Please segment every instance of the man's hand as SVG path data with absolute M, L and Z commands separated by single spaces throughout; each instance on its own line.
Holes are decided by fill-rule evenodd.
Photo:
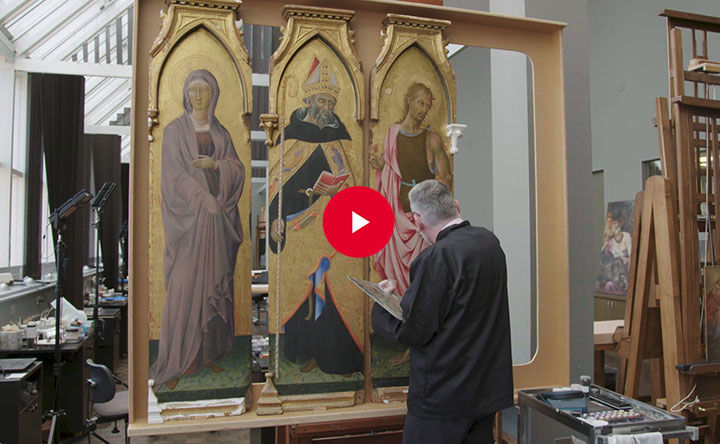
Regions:
M 278 245 L 282 242 L 284 238 L 283 234 L 284 228 L 284 221 L 281 219 L 277 219 L 271 223 L 271 227 L 270 232 L 271 237 Z
M 390 279 L 386 279 L 378 283 L 378 285 L 382 291 L 383 291 L 388 294 L 393 294 L 395 289 L 396 289 L 396 283 L 395 281 Z
M 192 162 L 192 166 L 202 169 L 216 169 L 217 167 L 215 160 L 205 155 L 199 155 L 199 158 Z

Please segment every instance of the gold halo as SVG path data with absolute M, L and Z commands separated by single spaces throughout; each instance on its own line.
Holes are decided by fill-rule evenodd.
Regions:
M 217 105 L 216 110 L 222 106 L 223 99 L 228 94 L 222 94 L 223 90 L 230 86 L 221 84 L 222 80 L 218 73 L 223 70 L 223 65 L 210 56 L 202 54 L 192 54 L 173 60 L 173 64 L 175 68 L 169 76 L 170 94 L 172 98 L 171 106 L 183 110 L 183 90 L 186 78 L 192 71 L 204 69 L 210 72 L 216 78 L 220 92 Z

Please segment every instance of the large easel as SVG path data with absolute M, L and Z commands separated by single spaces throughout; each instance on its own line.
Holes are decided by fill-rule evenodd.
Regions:
M 670 408 L 681 408 L 690 421 L 704 420 L 707 442 L 718 442 L 717 418 L 720 410 L 720 363 L 706 363 L 701 321 L 703 294 L 699 234 L 707 232 L 706 264 L 720 264 L 720 233 L 716 222 L 720 205 L 720 148 L 718 129 L 720 118 L 720 90 L 717 62 L 708 60 L 708 33 L 720 33 L 720 18 L 666 10 L 659 15 L 667 17 L 670 112 L 666 98 L 656 98 L 656 117 L 664 177 L 651 177 L 646 183 L 646 192 L 638 194 L 636 201 L 636 222 L 629 285 L 624 328 L 616 332 L 617 350 L 621 357 L 618 379 L 618 391 L 635 398 L 639 395 L 640 367 L 643 359 L 651 359 L 652 401 Z M 692 56 L 686 66 L 683 57 L 683 30 L 692 39 Z
M 667 403 L 675 403 L 683 397 L 686 390 L 687 381 L 675 368 L 676 363 L 685 362 L 686 353 L 684 343 L 685 338 L 682 321 L 680 299 L 680 280 L 678 274 L 678 260 L 679 240 L 670 180 L 666 177 L 654 176 L 646 182 L 646 191 L 636 196 L 636 220 L 635 230 L 636 247 L 633 251 L 629 287 L 634 290 L 628 295 L 625 319 L 626 327 L 618 344 L 617 352 L 628 362 L 620 368 L 622 373 L 619 377 L 620 390 L 627 395 L 635 398 L 639 397 L 639 384 L 642 359 L 652 359 L 654 386 L 659 387 L 664 379 Z M 653 336 L 660 328 L 661 336 Z M 655 392 L 654 398 L 663 393 Z

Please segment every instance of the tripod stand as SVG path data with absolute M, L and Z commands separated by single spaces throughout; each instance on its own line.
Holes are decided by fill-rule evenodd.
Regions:
M 50 215 L 49 220 L 53 225 L 57 238 L 55 250 L 56 250 L 56 274 L 55 297 L 55 332 L 53 373 L 54 377 L 53 408 L 44 415 L 51 418 L 51 423 L 48 444 L 52 444 L 56 430 L 58 417 L 65 415 L 64 411 L 59 409 L 59 386 L 62 367 L 61 356 L 60 333 L 60 325 L 62 317 L 62 311 L 61 307 L 62 297 L 62 285 L 64 281 L 65 259 L 65 245 L 62 239 L 63 233 L 66 227 L 66 219 L 93 196 L 85 190 L 82 190 L 69 199 L 59 207 Z
M 99 341 L 104 334 L 104 324 L 99 321 L 98 313 L 99 309 L 99 291 L 100 243 L 100 226 L 101 216 L 105 203 L 116 186 L 115 182 L 105 182 L 91 202 L 91 207 L 95 213 L 95 220 L 93 224 L 96 231 L 96 250 L 95 293 L 95 297 L 93 307 L 93 318 L 94 324 L 98 327 L 95 336 L 95 350 L 98 350 Z
M 46 417 L 51 417 L 51 423 L 48 444 L 52 444 L 56 429 L 58 417 L 65 415 L 65 410 L 58 410 L 59 394 L 59 380 L 62 368 L 60 340 L 61 305 L 62 293 L 61 287 L 64 277 L 64 255 L 65 245 L 62 240 L 62 233 L 65 228 L 65 222 L 56 219 L 55 223 L 55 227 L 57 235 L 56 248 L 56 274 L 55 297 L 56 304 L 55 317 L 55 333 L 54 356 L 53 374 L 54 378 L 53 397 L 53 406 L 51 410 L 46 413 Z

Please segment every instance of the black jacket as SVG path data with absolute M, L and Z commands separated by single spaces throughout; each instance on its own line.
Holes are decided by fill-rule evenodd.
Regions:
M 474 227 L 465 221 L 444 229 L 438 234 L 436 243 L 423 251 L 412 263 L 410 269 L 410 286 L 402 298 L 403 322 L 394 318 L 378 304 L 373 305 L 372 323 L 375 333 L 411 346 L 411 366 L 408 399 L 408 411 L 415 416 L 427 418 L 454 418 L 483 416 L 513 405 L 512 359 L 505 256 L 496 237 L 485 228 Z

